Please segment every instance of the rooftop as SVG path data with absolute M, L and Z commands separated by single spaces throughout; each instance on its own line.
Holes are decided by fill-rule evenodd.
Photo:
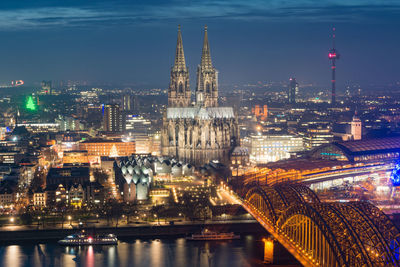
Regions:
M 302 171 L 305 170 L 322 169 L 327 167 L 330 168 L 337 166 L 342 166 L 350 164 L 346 161 L 331 161 L 319 159 L 301 158 L 297 158 L 295 159 L 291 159 L 281 160 L 276 162 L 272 162 L 264 164 L 258 164 L 257 167 L 266 167 L 272 169 L 294 170 L 298 170 Z
M 384 138 L 368 139 L 362 140 L 342 142 L 337 142 L 333 144 L 344 150 L 349 154 L 353 154 L 370 153 L 376 151 L 376 152 L 381 151 L 400 150 L 400 137 L 388 137 Z
M 127 142 L 125 142 L 120 139 L 107 139 L 95 138 L 97 139 L 92 139 L 86 140 L 80 143 L 129 143 Z M 134 142 L 132 141 L 131 141 L 130 142 Z
M 185 107 L 183 108 L 175 107 L 173 108 L 167 108 L 167 118 L 170 119 L 189 118 L 193 119 L 196 118 L 201 119 L 226 118 L 234 118 L 235 116 L 234 112 L 232 107 Z

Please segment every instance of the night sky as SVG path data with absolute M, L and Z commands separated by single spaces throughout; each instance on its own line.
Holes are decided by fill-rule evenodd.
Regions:
M 29 83 L 45 80 L 85 80 L 110 82 L 133 83 L 142 88 L 168 87 L 170 70 L 175 52 L 177 25 L 181 24 L 186 58 L 191 76 L 191 83 L 194 88 L 196 68 L 200 61 L 204 24 L 208 25 L 211 50 L 214 65 L 220 71 L 220 85 L 227 87 L 234 84 L 242 84 L 260 81 L 283 81 L 294 75 L 302 84 L 314 82 L 321 86 L 329 86 L 330 72 L 327 53 L 331 45 L 331 28 L 335 25 L 337 33 L 337 48 L 342 57 L 337 64 L 338 85 L 342 86 L 347 83 L 374 84 L 385 84 L 400 81 L 400 1 L 364 0 L 294 0 L 246 0 L 214 1 L 206 0 L 178 1 L 159 0 L 133 1 L 93 1 L 73 0 L 65 1 L 43 0 L 29 1 L 1 0 L 0 8 L 0 84 L 15 79 L 22 79 Z

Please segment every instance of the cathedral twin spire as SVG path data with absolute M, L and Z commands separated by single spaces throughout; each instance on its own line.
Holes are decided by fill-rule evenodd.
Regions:
M 176 51 L 174 66 L 172 67 L 171 74 L 171 78 L 168 93 L 168 105 L 171 107 L 186 107 L 190 105 L 191 101 L 191 93 L 189 81 L 189 74 L 188 70 L 186 66 L 181 33 L 180 26 L 178 28 L 178 35 Z
M 201 65 L 202 67 L 212 69 L 212 64 L 210 52 L 208 39 L 207 26 L 205 26 L 205 31 L 203 44 L 201 61 Z
M 214 107 L 218 106 L 218 73 L 214 67 L 213 69 L 208 39 L 207 26 L 205 26 L 205 30 L 201 61 L 197 71 L 196 100 L 196 105 L 210 107 L 208 106 Z M 189 85 L 189 73 L 186 64 L 184 54 L 182 38 L 180 27 L 178 25 L 178 35 L 175 59 L 174 65 L 171 71 L 171 79 L 168 94 L 168 102 L 170 107 L 186 107 L 190 106 L 191 100 L 191 93 Z
M 175 60 L 174 66 L 174 70 L 187 70 L 184 53 L 183 46 L 181 31 L 180 26 L 179 24 L 178 29 L 178 35 Z

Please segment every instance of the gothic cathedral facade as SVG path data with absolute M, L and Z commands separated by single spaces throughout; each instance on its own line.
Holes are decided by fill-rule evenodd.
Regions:
M 207 27 L 206 25 L 205 30 L 203 47 L 202 51 L 201 62 L 197 70 L 197 80 L 195 94 L 195 103 L 192 104 L 189 80 L 189 73 L 185 59 L 181 31 L 179 26 L 177 44 L 174 65 L 171 70 L 171 76 L 168 94 L 168 106 L 163 118 L 162 137 L 162 154 L 174 157 L 183 162 L 189 163 L 199 166 L 203 165 L 211 160 L 217 160 L 222 163 L 228 164 L 230 154 L 235 147 L 239 145 L 239 131 L 237 118 L 232 107 L 218 107 L 218 71 L 212 66 L 211 56 L 208 39 Z

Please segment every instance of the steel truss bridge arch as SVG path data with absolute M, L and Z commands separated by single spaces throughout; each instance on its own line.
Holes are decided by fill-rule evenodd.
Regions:
M 399 258 L 400 254 L 400 232 L 385 214 L 372 204 L 365 202 L 335 203 L 321 203 L 316 194 L 306 186 L 295 184 L 281 184 L 273 187 L 261 187 L 257 186 L 250 189 L 245 196 L 243 206 L 283 245 L 304 265 L 309 266 L 400 266 Z

